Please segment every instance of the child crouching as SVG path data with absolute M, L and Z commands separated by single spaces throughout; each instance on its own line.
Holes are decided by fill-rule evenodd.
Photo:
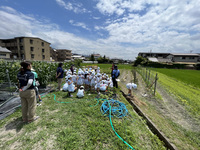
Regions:
M 68 75 L 68 90 L 69 94 L 68 92 L 69 97 L 73 97 L 74 96 L 70 94 L 76 90 L 78 88 L 74 86 L 76 85 L 73 84 L 72 76 L 70 75 Z
M 81 86 L 77 93 L 77 97 L 80 98 L 84 97 L 84 92 L 85 94 L 84 90 L 84 86 Z
M 137 88 L 137 85 L 133 83 L 129 83 L 127 84 L 126 85 L 126 86 L 128 90 L 128 96 L 132 96 L 132 91 L 131 93 L 132 88 L 135 89 Z

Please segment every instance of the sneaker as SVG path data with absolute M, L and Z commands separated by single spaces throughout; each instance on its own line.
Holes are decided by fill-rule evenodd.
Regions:
M 41 106 L 41 104 L 39 103 L 37 103 L 37 106 Z
M 36 121 L 39 117 L 40 116 L 36 116 L 33 120 L 29 120 L 28 123 L 30 123 Z

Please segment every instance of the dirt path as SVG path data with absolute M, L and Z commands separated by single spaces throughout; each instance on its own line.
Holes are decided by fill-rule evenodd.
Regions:
M 171 95 L 165 91 L 159 83 L 157 87 L 157 92 L 161 95 L 162 99 L 163 100 L 158 100 L 148 92 L 148 90 L 146 87 L 144 82 L 139 74 L 137 74 L 138 83 L 138 87 L 136 91 L 134 91 L 134 92 L 139 100 L 141 99 L 145 99 L 149 104 L 154 106 L 158 112 L 159 113 L 163 116 L 171 120 L 177 124 L 181 126 L 187 130 L 194 131 L 200 131 L 200 127 L 199 129 L 200 124 L 199 121 L 196 120 L 191 117 L 182 105 L 179 104 L 176 99 L 173 95 Z M 123 92 L 124 91 L 126 94 L 127 92 L 126 84 L 132 81 L 133 81 L 133 76 L 131 70 L 121 70 L 120 80 L 119 84 Z

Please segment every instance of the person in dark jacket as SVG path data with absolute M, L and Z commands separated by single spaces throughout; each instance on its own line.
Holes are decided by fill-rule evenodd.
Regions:
M 35 116 L 36 106 L 36 95 L 33 83 L 34 79 L 34 75 L 31 71 L 31 63 L 27 61 L 25 62 L 21 62 L 21 69 L 19 73 L 17 74 L 17 78 L 19 82 L 19 93 L 21 100 L 22 114 L 22 118 L 24 123 L 29 123 L 34 121 L 38 119 L 39 117 L 40 116 Z
M 61 90 L 61 85 L 63 78 L 63 76 L 64 72 L 62 68 L 63 64 L 64 63 L 59 63 L 58 66 L 56 73 L 56 77 L 58 82 L 58 90 Z
M 119 71 L 117 66 L 115 64 L 114 69 L 111 74 L 112 78 L 113 86 L 114 87 L 118 88 L 118 84 L 116 80 L 119 76 L 120 75 L 120 71 Z

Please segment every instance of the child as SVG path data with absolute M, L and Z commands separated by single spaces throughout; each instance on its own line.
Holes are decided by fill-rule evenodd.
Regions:
M 97 73 L 96 84 L 97 82 L 97 93 L 100 94 L 99 89 L 100 89 L 100 85 L 101 79 L 102 81 L 101 74 L 99 73 Z
M 107 84 L 105 84 L 105 80 L 102 80 L 102 84 L 100 84 L 100 91 L 105 92 L 107 89 Z
M 77 97 L 80 98 L 84 97 L 84 86 L 81 86 L 77 93 Z
M 128 96 L 132 96 L 131 90 L 132 88 L 135 89 L 137 88 L 137 85 L 133 83 L 130 83 L 126 84 L 126 86 L 128 90 Z
M 81 73 L 83 72 L 79 71 L 78 73 L 77 80 L 77 86 L 78 88 L 83 85 L 83 79 Z
M 67 92 L 68 88 L 68 76 L 65 76 L 66 82 L 63 86 L 63 91 L 66 92 Z
M 75 71 L 72 76 L 72 79 L 75 86 L 77 86 L 77 75 Z
M 93 92 L 91 91 L 95 92 L 95 83 L 96 77 L 95 76 L 95 72 L 92 72 L 92 73 L 89 78 L 90 82 L 90 92 Z
M 38 86 L 40 85 L 38 79 L 38 75 L 32 67 L 31 70 L 31 71 L 34 75 L 34 79 L 33 84 L 35 87 L 36 97 L 40 98 L 39 99 L 39 103 L 40 103 L 42 102 L 41 97 L 39 94 Z M 41 105 L 42 104 L 40 104 L 40 105 Z
M 86 92 L 89 88 L 89 76 L 88 71 L 85 71 L 84 80 L 84 85 L 85 83 Z M 86 69 L 87 69 L 87 68 L 86 67 Z
M 69 97 L 73 97 L 74 96 L 70 94 L 75 91 L 77 87 L 75 87 L 73 83 L 72 76 L 70 75 L 68 75 L 68 90 L 69 94 L 68 92 Z

